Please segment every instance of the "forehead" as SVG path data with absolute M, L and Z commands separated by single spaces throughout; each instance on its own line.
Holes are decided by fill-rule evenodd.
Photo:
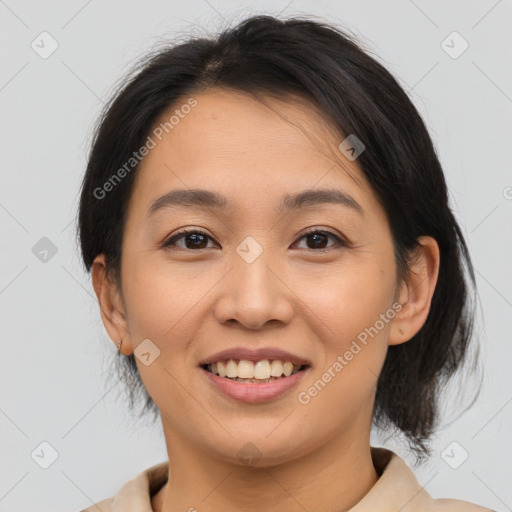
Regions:
M 337 147 L 345 136 L 311 104 L 299 96 L 291 95 L 284 100 L 267 96 L 261 97 L 261 101 L 248 93 L 224 89 L 212 89 L 181 98 L 160 116 L 150 134 L 155 144 L 139 165 L 135 182 L 134 200 L 141 207 L 147 208 L 152 199 L 172 189 L 201 188 L 215 189 L 241 203 L 260 205 L 274 196 L 270 192 L 276 190 L 276 198 L 299 190 L 337 186 L 358 197 L 357 201 L 374 208 L 371 190 L 357 161 L 348 161 Z
M 290 95 L 284 99 L 260 95 L 256 97 L 247 92 L 218 88 L 209 90 L 193 95 L 196 105 L 178 119 L 174 116 L 176 124 L 164 136 L 169 144 L 183 156 L 201 158 L 202 154 L 194 151 L 199 147 L 226 159 L 258 157 L 262 160 L 281 154 L 281 149 L 294 149 L 297 153 L 325 151 L 327 141 L 335 145 L 342 135 L 310 102 L 297 95 Z M 186 96 L 179 100 L 158 119 L 156 126 L 164 126 L 172 113 L 184 109 L 190 97 Z

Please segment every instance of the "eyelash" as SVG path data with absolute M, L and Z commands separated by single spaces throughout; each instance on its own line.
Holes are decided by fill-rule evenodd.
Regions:
M 213 240 L 208 234 L 199 230 L 191 229 L 193 230 L 186 229 L 182 229 L 170 238 L 164 242 L 163 247 L 166 248 L 172 246 L 179 240 L 186 237 L 188 235 L 197 234 L 205 236 Z M 326 235 L 331 237 L 335 239 L 337 244 L 342 247 L 346 247 L 347 245 L 346 241 L 342 239 L 333 233 L 329 231 L 321 230 L 317 228 L 312 228 L 301 234 L 299 240 L 309 235 L 318 234 Z M 306 249 L 315 252 L 327 252 L 333 249 L 333 247 L 328 248 L 318 249 Z M 186 248 L 182 250 L 195 250 Z M 199 251 L 205 249 L 204 248 L 196 250 Z

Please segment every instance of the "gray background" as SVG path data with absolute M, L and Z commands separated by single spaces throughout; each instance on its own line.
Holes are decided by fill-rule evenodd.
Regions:
M 254 13 L 291 15 L 312 14 L 358 33 L 409 92 L 430 130 L 448 178 L 453 208 L 467 238 L 477 274 L 482 313 L 477 320 L 484 372 L 482 393 L 473 408 L 457 419 L 455 412 L 457 383 L 449 390 L 443 429 L 435 437 L 433 458 L 415 471 L 419 481 L 433 496 L 464 499 L 501 510 L 512 510 L 511 427 L 512 413 L 510 320 L 512 309 L 512 236 L 512 196 L 511 149 L 512 71 L 510 65 L 512 4 L 505 1 L 324 1 L 278 0 L 255 2 L 190 0 L 186 2 L 89 0 L 45 1 L 0 0 L 0 43 L 2 62 L 0 70 L 1 152 L 0 224 L 2 231 L 0 294 L 1 356 L 0 389 L 0 511 L 79 510 L 115 493 L 124 482 L 151 465 L 167 459 L 160 425 L 149 426 L 130 420 L 117 380 L 107 376 L 115 349 L 103 328 L 89 277 L 82 271 L 74 236 L 79 184 L 84 171 L 93 123 L 114 84 L 146 49 L 165 37 L 216 30 Z M 455 59 L 445 51 L 458 52 L 463 42 L 452 37 L 441 43 L 455 30 L 469 43 L 468 49 Z M 385 443 L 412 464 L 412 458 L 396 438 Z M 40 52 L 50 51 L 52 42 L 42 31 L 47 31 L 58 44 L 57 51 L 43 59 Z M 39 466 L 50 461 L 52 451 L 41 443 L 47 441 L 59 455 L 47 470 Z M 58 251 L 41 259 L 49 244 L 47 237 Z

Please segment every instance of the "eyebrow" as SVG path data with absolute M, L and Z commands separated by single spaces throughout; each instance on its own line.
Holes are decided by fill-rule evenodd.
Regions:
M 230 206 L 227 198 L 220 193 L 204 189 L 177 189 L 169 192 L 153 201 L 146 213 L 148 217 L 163 209 L 184 206 L 193 206 L 205 209 L 210 209 L 227 210 Z M 280 203 L 277 208 L 278 213 L 283 214 L 293 210 L 325 204 L 338 204 L 350 208 L 363 216 L 364 211 L 360 204 L 350 195 L 337 189 L 311 189 L 283 196 Z

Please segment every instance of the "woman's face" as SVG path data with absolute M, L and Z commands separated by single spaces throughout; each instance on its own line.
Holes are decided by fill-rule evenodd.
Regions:
M 177 109 L 181 115 L 152 137 L 155 144 L 139 166 L 129 206 L 123 241 L 121 274 L 123 323 L 119 330 L 124 350 L 135 349 L 139 371 L 145 387 L 160 410 L 167 439 L 183 441 L 217 458 L 242 464 L 252 455 L 263 467 L 301 457 L 325 445 L 368 443 L 376 383 L 387 352 L 389 334 L 396 311 L 396 269 L 390 230 L 383 210 L 355 160 L 348 159 L 337 146 L 344 140 L 311 108 L 292 97 L 286 102 L 266 97 L 267 106 L 247 94 L 217 89 L 195 95 L 196 106 L 182 109 L 188 98 L 168 111 L 159 121 L 165 123 Z M 269 350 L 283 350 L 308 363 L 308 368 L 290 377 L 282 377 L 271 384 L 234 382 L 211 374 L 199 364 L 216 358 L 215 353 L 232 349 L 248 350 L 234 359 L 287 360 L 293 356 L 278 357 Z M 158 199 L 172 192 L 198 188 L 226 198 L 224 207 L 190 199 L 181 204 Z M 185 235 L 166 247 L 165 243 L 182 229 L 201 231 L 201 235 Z M 308 195 L 303 201 L 287 199 L 302 194 Z M 266 363 L 259 363 L 258 367 L 265 375 Z M 328 188 L 332 194 L 318 194 Z

